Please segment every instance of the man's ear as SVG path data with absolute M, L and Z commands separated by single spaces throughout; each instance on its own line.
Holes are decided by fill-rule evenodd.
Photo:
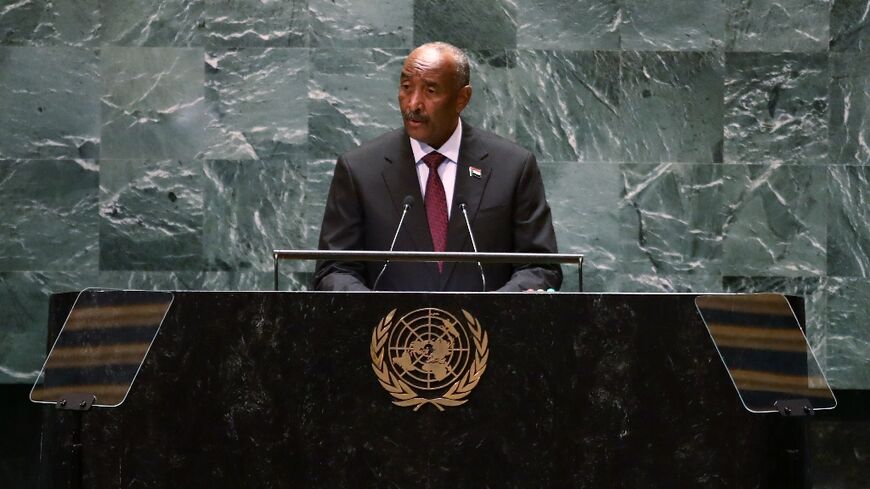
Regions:
M 457 114 L 461 113 L 470 101 L 472 93 L 472 88 L 470 85 L 466 85 L 460 89 L 457 98 Z

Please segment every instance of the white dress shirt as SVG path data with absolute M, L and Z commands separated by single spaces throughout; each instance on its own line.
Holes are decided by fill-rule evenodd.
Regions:
M 460 119 L 454 132 L 440 148 L 435 149 L 427 144 L 413 138 L 409 138 L 415 161 L 421 193 L 425 200 L 426 184 L 429 174 L 429 168 L 421 158 L 433 151 L 437 151 L 447 158 L 438 168 L 438 173 L 440 177 L 445 191 L 448 215 L 448 220 L 451 213 L 459 151 L 462 134 L 462 123 Z

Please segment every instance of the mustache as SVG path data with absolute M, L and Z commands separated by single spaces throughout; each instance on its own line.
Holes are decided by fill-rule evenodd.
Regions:
M 418 122 L 429 122 L 429 116 L 423 113 L 417 112 L 410 110 L 402 111 L 403 119 Z

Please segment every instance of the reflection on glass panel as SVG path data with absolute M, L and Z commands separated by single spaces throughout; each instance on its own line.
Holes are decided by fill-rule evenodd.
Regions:
M 88 289 L 80 293 L 48 357 L 31 393 L 31 400 L 35 402 L 55 403 L 71 394 L 95 395 L 94 405 L 107 407 L 120 405 L 124 400 L 155 338 L 173 300 L 173 295 L 167 292 Z
M 833 409 L 836 405 L 836 401 L 788 301 L 782 294 L 724 295 L 698 296 L 696 305 L 745 407 L 751 412 L 777 412 L 776 402 L 805 399 L 809 401 L 814 409 Z

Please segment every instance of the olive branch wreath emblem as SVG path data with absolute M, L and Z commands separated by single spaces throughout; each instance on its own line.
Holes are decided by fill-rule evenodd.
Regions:
M 477 385 L 486 368 L 488 359 L 488 337 L 477 319 L 464 309 L 461 310 L 472 335 L 475 348 L 474 359 L 467 371 L 463 374 L 440 396 L 432 398 L 423 397 L 389 369 L 388 360 L 385 356 L 385 349 L 396 311 L 394 308 L 385 316 L 373 330 L 370 351 L 372 366 L 380 384 L 394 399 L 393 403 L 398 406 L 405 407 L 413 407 L 414 412 L 427 404 L 432 404 L 440 411 L 444 411 L 446 407 L 453 407 L 461 405 L 467 402 L 466 398 Z

